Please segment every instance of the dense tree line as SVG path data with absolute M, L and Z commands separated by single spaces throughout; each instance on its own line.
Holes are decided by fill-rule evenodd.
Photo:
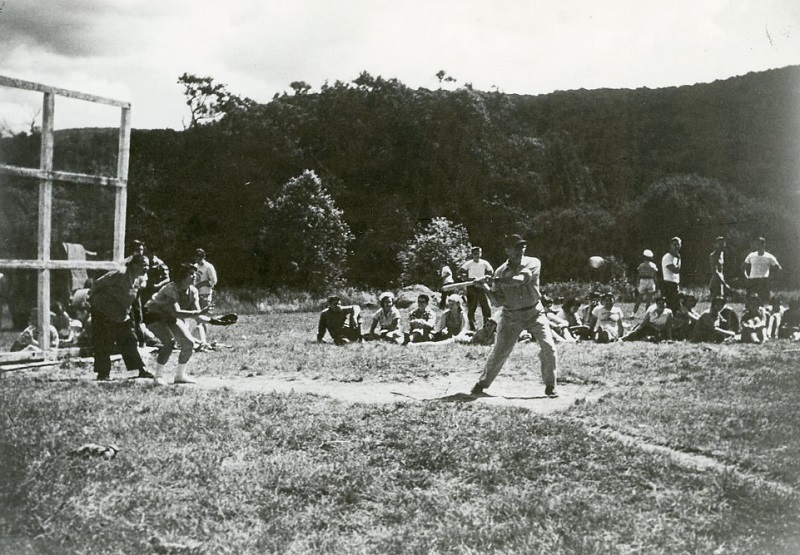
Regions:
M 728 234 L 732 264 L 742 260 L 753 236 L 764 235 L 785 268 L 783 285 L 795 287 L 800 257 L 797 220 L 800 140 L 800 67 L 789 67 L 711 83 L 677 88 L 556 92 L 535 97 L 473 90 L 469 85 L 453 90 L 412 89 L 397 81 L 363 73 L 351 82 L 324 83 L 316 92 L 302 80 L 291 84 L 292 91 L 263 104 L 239 98 L 208 78 L 181 76 L 187 93 L 213 91 L 214 109 L 197 105 L 203 98 L 187 98 L 194 114 L 203 114 L 185 131 L 135 130 L 132 134 L 127 236 L 145 239 L 169 262 L 186 259 L 197 245 L 205 247 L 227 285 L 317 286 L 318 277 L 298 271 L 280 248 L 289 246 L 275 220 L 275 205 L 289 183 L 311 170 L 330 209 L 339 212 L 353 239 L 334 251 L 349 283 L 386 288 L 402 279 L 405 246 L 438 217 L 465 228 L 472 242 L 482 245 L 488 259 L 500 262 L 502 235 L 516 231 L 532 239 L 531 250 L 545 260 L 546 281 L 590 278 L 586 259 L 593 254 L 613 256 L 634 268 L 644 247 L 663 254 L 672 235 L 683 235 L 687 282 L 697 284 L 707 281 L 706 260 L 714 235 Z M 110 197 L 89 187 L 57 190 L 60 219 L 53 241 L 72 240 L 101 251 L 110 250 Z M 5 176 L 0 194 L 0 257 L 16 256 L 35 247 L 35 188 Z M 113 130 L 60 131 L 56 143 L 57 169 L 114 173 L 116 144 Z M 0 162 L 37 166 L 38 137 L 26 133 L 0 140 Z M 301 219 L 284 210 L 280 223 L 287 235 L 300 233 Z

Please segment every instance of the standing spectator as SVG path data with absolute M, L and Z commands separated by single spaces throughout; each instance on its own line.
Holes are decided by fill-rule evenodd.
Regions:
M 440 276 L 441 280 L 440 287 L 441 297 L 439 305 L 440 309 L 443 310 L 447 307 L 447 299 L 450 293 L 449 291 L 443 291 L 444 286 L 454 283 L 453 272 L 448 262 L 440 269 Z
M 637 266 L 638 282 L 636 292 L 636 299 L 633 310 L 633 317 L 638 311 L 639 307 L 643 302 L 645 311 L 648 309 L 652 298 L 656 292 L 656 280 L 658 273 L 658 268 L 653 261 L 653 252 L 649 249 L 645 249 L 643 253 L 644 260 Z
M 335 345 L 343 345 L 352 342 L 356 342 L 362 340 L 360 307 L 357 305 L 352 305 L 342 306 L 340 297 L 336 296 L 332 296 L 328 298 L 328 307 L 321 312 L 318 325 L 317 342 L 323 342 L 326 332 L 330 335 Z
M 602 297 L 600 305 L 596 307 L 593 311 L 594 322 L 593 333 L 594 338 L 597 343 L 608 343 L 618 341 L 624 333 L 623 322 L 624 315 L 619 307 L 614 305 L 615 301 L 615 297 L 613 293 L 607 292 Z
M 480 306 L 482 315 L 482 319 L 484 323 L 491 317 L 491 310 L 486 291 L 481 283 L 475 283 L 468 286 L 466 291 L 467 309 L 469 325 L 471 331 L 476 331 L 476 326 L 475 315 L 476 309 Z M 474 246 L 471 250 L 472 258 L 466 261 L 459 269 L 459 275 L 462 280 L 480 280 L 493 275 L 493 269 L 489 262 L 481 258 L 482 250 L 479 246 Z
M 555 390 L 557 374 L 557 355 L 549 324 L 541 302 L 540 281 L 541 263 L 538 258 L 525 256 L 527 242 L 521 236 L 514 234 L 506 238 L 506 252 L 508 259 L 498 269 L 490 287 L 487 283 L 488 277 L 483 279 L 480 284 L 503 309 L 498 327 L 496 340 L 479 380 L 472 389 L 472 395 L 481 395 L 486 388 L 490 387 L 514 348 L 522 331 L 528 330 L 538 342 L 542 377 L 545 385 L 545 394 L 549 397 L 558 397 Z
M 681 267 L 681 260 L 680 251 L 682 244 L 680 237 L 673 237 L 670 241 L 670 250 L 662 258 L 662 293 L 665 299 L 667 307 L 674 313 L 678 310 L 680 305 L 679 290 Z
M 400 344 L 404 342 L 404 335 L 399 327 L 400 321 L 400 313 L 394 305 L 394 294 L 387 292 L 383 292 L 379 297 L 380 309 L 374 314 L 368 337 L 370 339 L 379 339 Z
M 405 339 L 405 343 L 413 343 L 426 342 L 431 340 L 434 327 L 436 322 L 436 318 L 434 312 L 428 307 L 430 298 L 427 294 L 419 294 L 417 302 L 417 306 L 409 315 L 409 332 Z
M 622 341 L 633 341 L 645 339 L 650 339 L 656 342 L 664 340 L 672 340 L 673 320 L 673 314 L 671 310 L 665 306 L 665 299 L 660 295 L 655 298 L 655 304 L 646 310 L 642 322 L 632 331 L 622 337 Z
M 153 378 L 156 385 L 165 385 L 164 374 L 165 367 L 177 342 L 180 351 L 173 383 L 194 383 L 197 381 L 187 372 L 187 367 L 194 350 L 194 341 L 188 330 L 185 319 L 197 320 L 208 312 L 208 307 L 200 308 L 198 291 L 194 285 L 196 278 L 196 266 L 192 264 L 182 264 L 175 273 L 174 280 L 161 288 L 145 306 L 147 324 L 161 343 L 156 360 L 156 366 Z
M 217 283 L 217 273 L 214 265 L 206 260 L 206 252 L 201 248 L 197 248 L 195 252 L 195 262 L 197 266 L 197 280 L 196 285 L 199 295 L 201 309 L 210 309 L 213 305 L 213 300 L 214 288 Z M 199 350 L 206 350 L 210 349 L 207 336 L 207 326 L 203 323 L 198 322 L 198 331 L 200 343 Z
M 93 285 L 89 293 L 89 302 L 91 306 L 92 340 L 94 351 L 94 370 L 97 374 L 97 381 L 104 381 L 109 379 L 111 367 L 111 354 L 118 349 L 128 370 L 138 370 L 140 377 L 153 378 L 152 374 L 146 371 L 144 363 L 138 350 L 132 315 L 133 304 L 137 297 L 142 277 L 146 272 L 150 261 L 143 255 L 136 253 L 129 258 L 124 271 L 111 271 L 100 277 Z
M 709 264 L 711 275 L 709 286 L 711 298 L 719 296 L 725 296 L 727 292 L 731 290 L 725 279 L 724 274 L 725 254 L 726 240 L 724 236 L 718 236 L 715 240 L 714 249 L 709 255 Z
M 747 283 L 747 287 L 748 295 L 757 295 L 762 303 L 769 302 L 771 293 L 770 284 L 771 269 L 775 267 L 778 271 L 782 269 L 777 259 L 770 253 L 766 251 L 766 240 L 762 237 L 760 237 L 753 242 L 754 251 L 747 255 L 742 266 Z

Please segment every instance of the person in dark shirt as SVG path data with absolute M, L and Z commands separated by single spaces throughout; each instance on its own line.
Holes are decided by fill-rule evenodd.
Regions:
M 360 307 L 357 305 L 342 306 L 341 299 L 337 296 L 332 296 L 328 298 L 328 307 L 322 311 L 320 315 L 317 336 L 317 342 L 323 342 L 326 333 L 329 333 L 335 345 L 341 345 L 353 342 L 360 341 L 362 337 L 361 330 L 361 324 Z
M 152 374 L 146 371 L 144 363 L 138 350 L 138 342 L 134 329 L 134 321 L 132 317 L 132 306 L 137 297 L 142 278 L 149 266 L 149 260 L 144 255 L 136 253 L 129 258 L 124 271 L 110 271 L 98 279 L 91 288 L 88 299 L 91 306 L 92 334 L 94 353 L 94 367 L 98 381 L 108 380 L 111 368 L 111 355 L 117 348 L 128 370 L 139 370 L 139 377 L 153 378 Z

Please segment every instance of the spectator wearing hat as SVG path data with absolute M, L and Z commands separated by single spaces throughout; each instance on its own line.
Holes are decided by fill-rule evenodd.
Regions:
M 195 263 L 197 266 L 197 277 L 196 285 L 199 295 L 200 309 L 212 308 L 213 304 L 214 288 L 218 282 L 216 269 L 213 264 L 206 260 L 206 252 L 201 248 L 197 248 L 195 252 Z M 208 340 L 207 335 L 208 331 L 205 323 L 198 323 L 198 331 L 200 343 L 199 350 L 209 350 Z
M 656 294 L 656 280 L 658 273 L 658 268 L 653 261 L 653 252 L 649 249 L 643 250 L 643 259 L 637 268 L 638 282 L 636 290 L 636 299 L 633 310 L 633 317 L 637 314 L 640 304 L 643 304 L 646 311 L 650 305 L 652 297 Z
M 709 255 L 709 267 L 711 272 L 711 276 L 709 284 L 710 294 L 711 298 L 719 296 L 723 296 L 732 289 L 727 283 L 724 276 L 725 253 L 726 241 L 725 236 L 719 236 L 715 238 L 714 249 Z
M 654 305 L 648 308 L 645 312 L 642 322 L 630 332 L 622 337 L 622 341 L 651 340 L 657 342 L 664 340 L 672 340 L 673 320 L 673 313 L 665 304 L 665 300 L 663 296 L 659 295 L 654 300 Z
M 491 317 L 491 309 L 488 297 L 486 291 L 478 281 L 493 275 L 494 271 L 490 263 L 482 258 L 482 249 L 477 246 L 473 246 L 471 250 L 471 258 L 462 264 L 459 270 L 459 277 L 463 280 L 473 280 L 477 282 L 470 285 L 466 288 L 467 311 L 470 330 L 475 332 L 476 326 L 475 314 L 479 305 L 481 309 L 483 324 Z
M 400 313 L 394 305 L 394 295 L 389 292 L 380 293 L 379 300 L 380 308 L 374 313 L 372 322 L 369 333 L 366 339 L 379 339 L 400 344 L 404 343 L 405 337 L 403 333 L 400 329 Z
M 670 249 L 662 258 L 662 292 L 666 302 L 666 306 L 674 313 L 678 310 L 680 305 L 679 292 L 681 268 L 682 260 L 681 262 L 680 250 L 682 246 L 682 241 L 680 237 L 673 237 L 670 241 Z
M 754 250 L 747 255 L 742 266 L 747 283 L 747 287 L 748 295 L 757 295 L 762 303 L 768 303 L 771 297 L 770 278 L 772 269 L 782 270 L 782 268 L 775 256 L 765 250 L 766 244 L 765 238 L 760 237 L 753 242 Z
M 352 342 L 362 341 L 361 320 L 360 307 L 356 305 L 342 306 L 340 296 L 330 296 L 327 301 L 328 306 L 320 313 L 317 336 L 317 341 L 322 343 L 327 332 L 336 345 L 343 345 Z
M 556 398 L 557 356 L 550 326 L 541 301 L 540 281 L 541 263 L 538 258 L 525 256 L 527 243 L 521 236 L 514 234 L 506 237 L 506 253 L 509 257 L 497 270 L 493 278 L 486 277 L 479 282 L 495 303 L 502 307 L 495 343 L 478 381 L 472 389 L 472 395 L 481 395 L 486 388 L 490 387 L 514 348 L 522 331 L 527 330 L 536 340 L 540 348 L 539 355 L 542 376 L 545 387 L 545 395 Z
M 138 341 L 135 333 L 132 315 L 132 306 L 138 295 L 138 291 L 142 284 L 142 279 L 149 266 L 149 260 L 143 254 L 135 253 L 128 259 L 124 271 L 114 270 L 107 273 L 95 281 L 89 293 L 88 300 L 91 306 L 92 338 L 94 353 L 94 370 L 97 374 L 98 381 L 104 381 L 109 379 L 111 367 L 111 354 L 118 351 L 122 356 L 125 365 L 128 370 L 138 370 L 140 377 L 153 378 L 152 374 L 146 371 L 144 363 L 138 350 Z

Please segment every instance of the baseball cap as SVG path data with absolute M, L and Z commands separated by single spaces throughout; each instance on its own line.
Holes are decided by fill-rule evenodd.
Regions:
M 506 246 L 513 247 L 517 246 L 521 244 L 527 244 L 527 241 L 518 234 L 511 234 L 506 237 Z

